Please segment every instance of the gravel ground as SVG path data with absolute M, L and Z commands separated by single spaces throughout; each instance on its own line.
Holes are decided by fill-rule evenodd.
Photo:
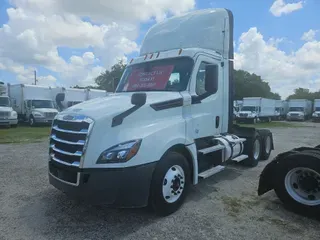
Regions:
M 246 169 L 233 165 L 223 172 L 203 181 L 193 188 L 184 206 L 176 213 L 165 218 L 157 218 L 143 209 L 125 210 L 110 209 L 103 206 L 90 206 L 70 200 L 63 194 L 48 184 L 47 173 L 47 142 L 42 143 L 18 145 L 0 145 L 0 239 L 100 239 L 216 239 L 240 240 L 257 239 L 319 239 L 320 233 L 319 222 L 302 217 L 286 211 L 273 192 L 258 198 L 256 193 L 259 174 L 268 162 L 261 162 L 258 167 L 251 169 Z M 280 128 L 272 129 L 276 148 L 271 157 L 281 152 L 300 146 L 313 146 L 320 143 L 320 125 L 312 123 L 303 123 L 309 127 L 299 128 Z

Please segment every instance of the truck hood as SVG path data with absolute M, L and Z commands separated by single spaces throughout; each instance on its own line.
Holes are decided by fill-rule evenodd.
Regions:
M 248 111 L 241 111 L 238 113 L 245 114 L 256 114 L 256 112 Z
M 304 115 L 304 112 L 298 111 L 291 111 L 287 113 L 290 114 L 297 114 Z
M 0 112 L 10 112 L 14 110 L 10 107 L 6 107 L 0 106 Z
M 76 114 L 88 116 L 94 120 L 97 120 L 101 118 L 110 117 L 114 116 L 123 112 L 135 106 L 131 104 L 131 100 L 132 92 L 128 92 L 126 93 L 112 93 L 105 97 L 97 98 L 80 103 L 65 110 L 60 113 L 63 114 Z M 177 92 L 146 92 L 147 96 L 146 103 L 142 108 L 151 106 L 149 105 L 151 104 L 171 100 L 179 98 L 182 98 L 181 94 Z
M 36 108 L 31 110 L 34 112 L 49 113 L 54 112 L 52 113 L 57 113 L 58 111 L 56 109 L 52 108 Z

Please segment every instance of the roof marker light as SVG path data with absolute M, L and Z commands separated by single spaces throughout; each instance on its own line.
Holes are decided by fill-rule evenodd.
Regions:
M 132 58 L 130 62 L 130 65 L 132 63 L 134 59 Z
M 156 57 L 157 59 L 159 57 L 160 53 L 159 51 Z
M 144 59 L 145 61 L 148 55 L 146 54 Z
M 182 48 L 181 50 L 180 48 L 178 56 L 179 54 L 180 56 L 182 52 Z
M 153 53 L 152 53 L 149 59 L 151 59 L 153 57 Z

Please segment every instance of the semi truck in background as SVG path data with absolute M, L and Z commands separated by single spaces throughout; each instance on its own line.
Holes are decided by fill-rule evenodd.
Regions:
M 227 164 L 240 162 L 249 167 L 257 166 L 259 160 L 267 160 L 273 148 L 273 138 L 270 130 L 241 127 L 233 124 L 233 96 L 234 92 L 233 67 L 233 16 L 230 10 L 223 9 L 207 9 L 192 12 L 168 19 L 151 27 L 144 38 L 139 57 L 134 59 L 127 65 L 115 92 L 106 97 L 89 100 L 71 107 L 59 113 L 53 121 L 50 139 L 48 166 L 49 183 L 70 196 L 93 202 L 101 201 L 108 205 L 119 207 L 142 207 L 150 205 L 158 215 L 167 215 L 176 211 L 184 202 L 190 186 L 223 170 Z M 65 96 L 63 92 L 56 96 L 61 101 Z
M 275 111 L 276 111 L 274 119 L 277 120 L 285 120 L 286 118 L 286 116 L 288 112 L 288 102 L 284 100 L 276 100 L 276 101 L 275 105 L 276 103 Z
M 313 107 L 314 105 L 313 110 L 312 117 L 312 121 L 320 121 L 320 99 L 315 99 L 314 102 Z
M 17 127 L 18 123 L 18 121 L 17 112 L 13 110 L 6 85 L 2 82 L 0 82 L 0 126 L 6 126 Z
M 288 112 L 286 118 L 289 121 L 296 120 L 300 121 L 304 121 L 310 118 L 312 113 L 312 102 L 306 99 L 290 99 L 288 103 L 289 107 Z
M 268 99 L 259 97 L 245 97 L 247 98 L 243 98 L 243 105 L 237 115 L 236 118 L 237 123 L 245 122 L 249 122 L 254 124 L 258 122 L 258 121 L 269 122 L 274 118 L 275 114 L 276 100 L 272 99 Z
M 51 88 L 42 86 L 22 84 L 16 84 L 12 85 L 8 84 L 8 88 L 9 96 L 12 101 L 14 110 L 18 113 L 18 119 L 24 122 L 28 122 L 30 126 L 34 126 L 38 124 L 51 124 L 54 118 L 58 112 L 52 100 L 51 92 Z

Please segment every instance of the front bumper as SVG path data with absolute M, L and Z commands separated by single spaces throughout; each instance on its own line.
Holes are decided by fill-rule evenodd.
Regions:
M 287 116 L 287 120 L 300 120 L 300 121 L 304 120 L 304 116 L 302 115 L 303 116 L 298 116 L 292 115 L 294 116 Z
M 149 192 L 153 172 L 156 164 L 156 162 L 134 167 L 112 169 L 108 168 L 94 169 L 83 169 L 72 167 L 67 167 L 53 161 L 49 161 L 49 182 L 55 187 L 71 197 L 94 203 L 102 203 L 110 206 L 127 208 L 138 207 L 148 206 Z
M 18 124 L 18 119 L 0 119 L 0 127 L 2 124 L 2 126 L 6 125 L 4 126 L 9 125 L 14 125 Z
M 35 122 L 37 123 L 48 124 L 52 124 L 53 120 L 53 119 L 39 118 L 35 118 Z

